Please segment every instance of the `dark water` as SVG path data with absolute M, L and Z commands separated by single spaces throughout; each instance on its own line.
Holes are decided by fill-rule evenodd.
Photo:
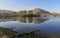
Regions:
M 0 38 L 60 38 L 60 17 L 26 17 L 28 18 L 20 17 L 4 17 L 0 18 Z

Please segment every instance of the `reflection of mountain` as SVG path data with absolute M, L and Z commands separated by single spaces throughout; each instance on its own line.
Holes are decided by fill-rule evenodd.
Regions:
M 0 22 L 4 22 L 11 21 L 15 21 L 18 20 L 14 17 L 12 17 L 6 18 L 7 17 L 2 17 L 1 19 L 0 17 Z
M 27 23 L 40 23 L 45 21 L 49 19 L 43 19 L 40 17 L 26 17 L 28 18 L 22 17 L 10 17 L 8 18 L 0 18 L 0 22 L 12 21 L 17 21 Z

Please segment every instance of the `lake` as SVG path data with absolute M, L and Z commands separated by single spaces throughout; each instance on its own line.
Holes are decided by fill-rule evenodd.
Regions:
M 60 17 L 3 17 L 1 18 L 0 19 L 0 38 L 60 38 Z

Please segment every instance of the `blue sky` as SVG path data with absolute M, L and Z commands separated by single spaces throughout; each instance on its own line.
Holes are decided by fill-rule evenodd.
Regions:
M 36 8 L 40 8 L 51 12 L 60 12 L 60 0 L 0 0 L 0 9 L 1 9 L 14 10 L 27 10 Z

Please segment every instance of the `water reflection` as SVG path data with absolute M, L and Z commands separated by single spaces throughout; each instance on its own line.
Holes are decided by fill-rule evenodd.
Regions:
M 2 18 L 0 18 L 0 38 L 60 38 L 60 34 L 58 35 L 58 32 L 57 31 L 59 31 L 60 33 L 59 28 L 56 28 L 55 26 L 53 26 L 53 24 L 55 21 L 54 22 L 49 22 L 49 23 L 46 22 L 45 21 L 49 20 L 50 19 L 40 18 L 40 17 L 30 17 L 30 18 L 25 18 L 25 17 L 8 17 L 8 18 L 2 17 Z M 48 33 L 51 33 L 51 34 L 48 34 Z M 43 22 L 45 22 L 44 24 Z M 52 24 L 50 25 L 50 23 Z M 56 25 L 55 23 L 54 25 Z M 54 30 L 52 31 L 52 29 Z M 55 30 L 56 32 L 54 32 Z M 54 33 L 56 33 L 55 35 Z M 48 30 L 50 30 L 48 31 Z M 58 30 L 56 31 L 56 30 Z M 3 23 L 2 23 L 3 22 Z M 42 23 L 42 24 L 41 23 Z M 60 25 L 60 24 L 59 25 Z M 58 27 L 58 26 L 57 26 Z M 11 27 L 11 28 L 10 28 Z M 54 28 L 54 29 L 53 28 Z
M 17 21 L 27 23 L 41 23 L 49 19 L 45 19 L 38 17 L 9 17 L 7 18 L 3 17 L 5 18 L 0 18 L 0 22 L 4 22 L 11 21 Z

